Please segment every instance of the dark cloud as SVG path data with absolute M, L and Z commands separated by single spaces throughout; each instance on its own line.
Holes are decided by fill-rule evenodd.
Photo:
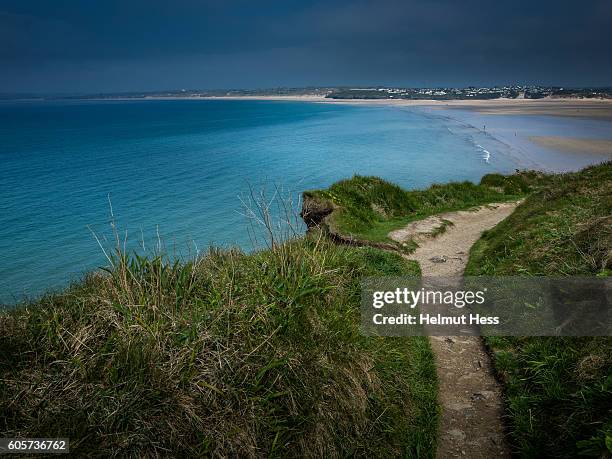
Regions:
M 516 82 L 573 85 L 612 85 L 612 4 L 609 0 L 559 1 L 406 0 L 348 1 L 312 1 L 294 0 L 257 2 L 242 0 L 208 1 L 112 0 L 102 1 L 60 0 L 54 1 L 0 0 L 0 92 L 29 91 L 37 92 L 142 90 L 185 87 L 201 88 L 363 84 L 424 85 L 460 85 Z

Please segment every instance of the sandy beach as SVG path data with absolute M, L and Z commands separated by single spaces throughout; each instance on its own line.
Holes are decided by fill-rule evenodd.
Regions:
M 567 137 L 549 136 L 530 136 L 528 139 L 542 146 L 554 149 L 575 153 L 581 153 L 597 155 L 608 155 L 612 160 L 612 140 L 604 139 L 588 139 Z
M 455 101 L 447 106 L 475 110 L 483 114 L 496 115 L 527 115 L 556 116 L 603 119 L 612 120 L 612 100 L 592 99 L 539 99 L 535 100 L 525 99 L 495 99 L 497 100 L 479 101 Z
M 501 99 L 472 101 L 464 100 L 441 101 L 429 100 L 382 100 L 364 101 L 360 100 L 336 101 L 331 103 L 366 104 L 388 106 L 420 108 L 432 114 L 438 114 L 452 118 L 469 125 L 496 138 L 507 145 L 519 155 L 525 167 L 557 172 L 577 170 L 588 165 L 612 159 L 612 100 L 592 99 L 560 99 L 549 98 L 536 100 L 526 99 Z
M 315 95 L 291 96 L 282 96 L 230 96 L 208 97 L 191 97 L 191 99 L 251 100 L 290 101 L 303 101 L 338 104 L 372 105 L 417 107 L 421 106 L 438 108 L 442 109 L 451 108 L 474 110 L 484 114 L 495 115 L 539 115 L 593 118 L 599 118 L 612 120 L 612 99 L 565 99 L 555 98 L 533 99 L 502 99 L 480 100 L 418 100 L 396 99 L 331 99 Z
M 577 170 L 588 165 L 612 159 L 612 100 L 590 99 L 560 99 L 548 98 L 535 100 L 527 99 L 501 99 L 472 101 L 464 100 L 441 101 L 427 100 L 367 100 L 335 101 L 331 103 L 366 104 L 388 106 L 420 108 L 434 115 L 438 114 L 452 118 L 469 125 L 496 138 L 508 146 L 521 157 L 521 161 L 525 167 L 557 172 Z

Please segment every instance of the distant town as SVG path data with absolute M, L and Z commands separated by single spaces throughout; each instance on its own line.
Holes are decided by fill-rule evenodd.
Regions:
M 574 88 L 531 86 L 504 86 L 500 87 L 477 87 L 455 88 L 388 88 L 384 87 L 368 88 L 338 88 L 329 92 L 325 97 L 337 99 L 376 99 L 451 100 L 467 100 L 472 99 L 476 100 L 504 98 L 515 99 L 519 98 L 530 99 L 539 99 L 547 97 L 598 98 L 612 98 L 612 88 Z
M 187 89 L 145 92 L 119 92 L 115 93 L 38 95 L 28 94 L 0 94 L 0 99 L 117 99 L 180 98 L 241 97 L 283 97 L 315 96 L 333 99 L 397 99 L 420 100 L 479 100 L 504 98 L 509 99 L 577 98 L 600 99 L 612 99 L 612 87 L 582 88 L 573 88 L 538 86 L 506 85 L 508 86 L 454 88 L 450 87 L 426 88 L 409 88 L 377 86 L 373 87 L 320 87 L 252 89 L 227 89 L 201 90 Z

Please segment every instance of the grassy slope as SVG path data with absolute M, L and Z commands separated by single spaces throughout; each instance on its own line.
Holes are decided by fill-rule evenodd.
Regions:
M 507 405 L 512 441 L 517 452 L 524 457 L 575 457 L 578 453 L 602 456 L 606 450 L 612 454 L 612 338 L 527 338 L 489 338 L 488 343 L 494 351 L 495 365 L 506 386 Z M 576 173 L 549 177 L 547 186 L 532 195 L 507 219 L 483 236 L 473 248 L 466 273 L 470 275 L 609 275 L 611 267 L 612 233 L 612 164 L 608 163 Z
M 484 182 L 491 178 L 491 183 L 477 185 L 467 182 L 434 185 L 425 190 L 406 191 L 377 177 L 354 176 L 353 178 L 335 183 L 328 190 L 313 190 L 305 193 L 305 198 L 316 199 L 333 203 L 335 209 L 329 222 L 336 232 L 362 240 L 396 244 L 387 237 L 390 231 L 403 227 L 409 222 L 442 212 L 468 208 L 482 204 L 516 199 L 524 194 L 528 189 L 526 181 L 519 176 L 508 178 L 496 175 L 485 176 Z
M 251 456 L 418 455 L 425 458 L 434 454 L 437 422 L 436 379 L 433 358 L 426 338 L 365 338 L 359 334 L 360 277 L 368 275 L 418 275 L 418 267 L 396 255 L 369 248 L 337 247 L 312 235 L 253 255 L 216 251 L 193 263 L 169 265 L 158 260 L 119 257 L 109 275 L 89 275 L 82 283 L 11 312 L 0 314 L 0 432 L 7 437 L 70 437 L 72 453 L 100 455 L 198 455 Z

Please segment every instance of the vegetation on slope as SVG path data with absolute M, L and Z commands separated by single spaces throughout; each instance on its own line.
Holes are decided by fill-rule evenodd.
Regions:
M 559 338 L 527 337 L 507 338 L 491 337 L 486 340 L 494 352 L 495 366 L 505 384 L 511 438 L 516 452 L 523 457 L 574 457 L 579 454 L 603 457 L 612 453 L 612 338 Z M 544 186 L 525 200 L 511 216 L 483 236 L 472 249 L 466 275 L 513 275 L 554 276 L 589 275 L 610 276 L 612 265 L 612 162 L 574 173 L 550 176 L 542 180 Z
M 448 211 L 464 209 L 488 203 L 517 199 L 529 190 L 526 179 L 508 179 L 502 176 L 492 184 L 484 184 L 476 185 L 470 182 L 452 183 L 442 185 L 436 184 L 425 190 L 414 190 L 408 191 L 377 177 L 354 176 L 353 178 L 335 183 L 326 190 L 317 190 L 305 192 L 303 213 L 307 222 L 313 225 L 324 223 L 333 234 L 347 239 L 385 244 L 391 248 L 401 248 L 387 236 L 389 232 L 404 226 L 411 221 L 421 219 L 431 215 Z M 514 186 L 515 181 L 523 186 Z
M 109 272 L 93 274 L 65 291 L 0 314 L 0 432 L 7 437 L 69 437 L 73 454 L 103 456 L 209 455 L 255 457 L 270 456 L 430 456 L 434 454 L 437 422 L 436 379 L 432 353 L 425 338 L 366 338 L 359 334 L 360 278 L 375 275 L 418 275 L 418 266 L 396 255 L 369 248 L 338 247 L 313 234 L 252 254 L 215 250 L 193 262 L 170 264 L 159 258 L 141 258 L 118 253 Z

